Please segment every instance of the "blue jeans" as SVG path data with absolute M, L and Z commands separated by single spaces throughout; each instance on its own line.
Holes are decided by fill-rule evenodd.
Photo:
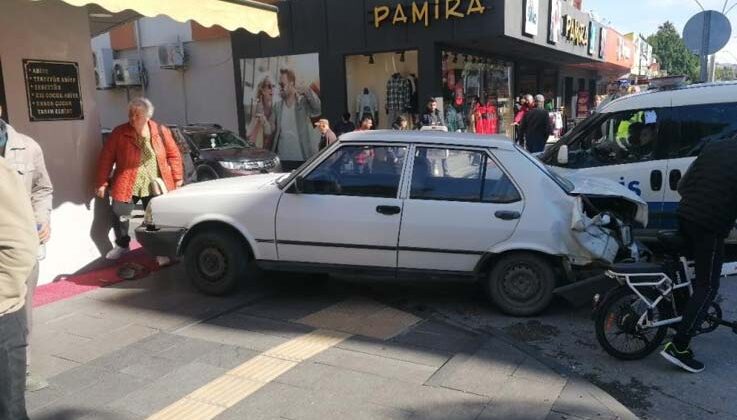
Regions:
M 26 339 L 27 331 L 25 310 L 21 308 L 15 312 L 0 316 L 0 419 L 24 420 L 28 419 L 25 404 L 26 360 L 26 350 L 27 344 Z

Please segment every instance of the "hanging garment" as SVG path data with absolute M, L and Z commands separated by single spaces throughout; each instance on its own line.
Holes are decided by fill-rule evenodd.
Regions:
M 376 95 L 372 92 L 369 91 L 368 93 L 362 93 L 357 96 L 356 105 L 356 110 L 357 114 L 362 115 L 366 114 L 373 115 L 378 112 L 378 101 Z
M 409 102 L 409 84 L 407 80 L 402 77 L 399 73 L 395 73 L 387 82 L 386 93 L 386 110 L 391 111 L 403 112 L 405 111 Z
M 466 121 L 466 111 L 464 106 L 459 106 L 457 107 L 454 103 L 447 108 L 446 115 L 446 124 L 449 132 L 465 132 L 467 128 Z

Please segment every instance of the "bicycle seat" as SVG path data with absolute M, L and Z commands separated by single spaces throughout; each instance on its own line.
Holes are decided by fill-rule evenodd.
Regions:
M 656 274 L 664 272 L 664 268 L 661 264 L 649 263 L 624 263 L 620 264 L 614 264 L 609 270 L 612 272 L 619 274 Z
M 658 232 L 657 239 L 664 248 L 665 252 L 671 255 L 678 256 L 684 255 L 689 252 L 689 248 L 686 238 L 677 230 L 664 230 Z

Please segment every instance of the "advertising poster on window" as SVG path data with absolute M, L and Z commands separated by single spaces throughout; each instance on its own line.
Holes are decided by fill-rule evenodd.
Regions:
M 558 41 L 562 32 L 562 0 L 550 0 L 550 11 L 549 32 L 548 41 L 553 44 L 557 44 Z
M 247 139 L 259 147 L 274 151 L 285 162 L 301 162 L 306 160 L 318 151 L 320 136 L 313 124 L 321 117 L 321 111 L 319 68 L 319 55 L 314 53 L 299 55 L 245 59 L 240 60 L 241 81 L 243 88 L 243 103 Z
M 526 35 L 535 36 L 538 34 L 539 8 L 539 0 L 524 0 L 524 32 Z
M 599 46 L 598 35 L 599 37 L 600 28 L 593 21 L 589 23 L 589 34 L 588 55 L 595 55 Z

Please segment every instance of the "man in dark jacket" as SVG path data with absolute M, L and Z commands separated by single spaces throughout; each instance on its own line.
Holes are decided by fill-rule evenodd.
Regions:
M 442 114 L 437 107 L 437 102 L 434 98 L 430 97 L 428 100 L 427 105 L 425 111 L 422 115 L 420 120 L 420 124 L 422 127 L 429 126 L 443 126 L 445 125 Z
M 661 354 L 665 358 L 672 363 L 692 373 L 698 373 L 704 369 L 704 364 L 696 360 L 690 348 L 690 341 L 699 325 L 701 325 L 719 289 L 721 272 L 724 256 L 724 241 L 734 227 L 737 219 L 737 172 L 735 168 L 734 158 L 737 154 L 737 138 L 714 141 L 707 144 L 684 176 L 679 185 L 678 191 L 682 198 L 677 211 L 681 232 L 690 244 L 695 264 L 695 279 L 693 283 L 693 294 L 690 298 L 673 341 L 667 344 Z
M 545 99 L 543 95 L 536 95 L 535 100 L 535 107 L 527 112 L 522 119 L 520 126 L 520 131 L 524 137 L 527 150 L 532 153 L 542 152 L 549 136 L 552 132 L 552 127 L 549 114 L 544 108 Z

